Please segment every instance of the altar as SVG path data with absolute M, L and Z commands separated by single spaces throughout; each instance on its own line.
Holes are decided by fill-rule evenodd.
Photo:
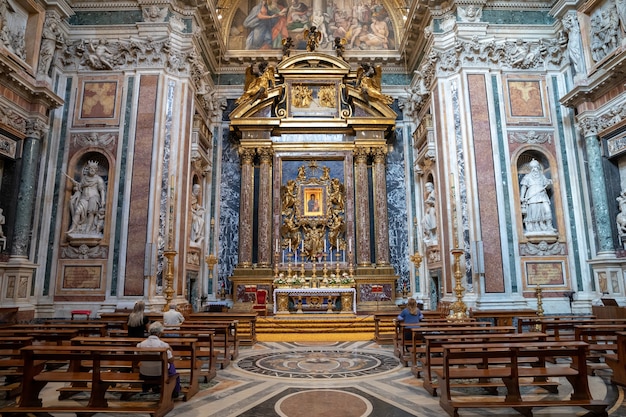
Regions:
M 344 313 L 349 312 L 356 314 L 356 292 L 355 288 L 279 288 L 275 289 L 273 294 L 274 310 L 274 314 L 284 314 L 297 313 L 326 311 L 327 313 L 340 312 Z M 337 309 L 337 302 L 340 302 L 341 307 Z

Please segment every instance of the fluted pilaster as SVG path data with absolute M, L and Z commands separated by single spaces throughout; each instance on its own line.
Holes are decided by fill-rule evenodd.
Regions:
M 257 152 L 260 158 L 259 187 L 258 216 L 258 240 L 257 244 L 258 252 L 258 262 L 260 266 L 270 266 L 272 259 L 271 229 L 272 203 L 272 187 L 271 166 L 273 151 L 268 147 L 258 148 Z
M 255 154 L 255 149 L 245 148 L 240 148 L 239 152 L 241 159 L 241 185 L 240 208 L 239 233 L 239 265 L 243 267 L 252 267 L 253 227 L 254 175 L 253 159 Z
M 389 249 L 388 212 L 386 182 L 386 150 L 383 146 L 372 149 L 373 158 L 373 194 L 374 216 L 375 249 L 376 263 L 379 265 L 389 265 L 390 250 Z
M 370 216 L 368 180 L 367 161 L 369 153 L 369 148 L 363 147 L 357 147 L 354 152 L 355 164 L 355 194 L 356 208 L 356 242 L 355 246 L 359 265 L 371 265 L 370 226 Z

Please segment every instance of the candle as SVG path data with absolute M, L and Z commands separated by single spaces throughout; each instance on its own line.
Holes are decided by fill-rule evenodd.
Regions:
M 282 262 L 284 265 L 285 261 L 285 251 L 282 251 Z
M 289 252 L 293 251 L 292 250 L 291 244 L 291 240 L 289 240 Z
M 348 244 L 349 242 L 349 252 L 352 252 L 351 241 L 351 240 L 350 238 Z
M 344 263 L 345 261 L 345 249 L 342 254 L 342 259 Z
M 339 251 L 339 238 L 337 238 L 336 246 L 336 250 Z
M 327 250 L 327 243 L 325 239 L 324 241 L 324 252 L 328 251 Z
M 295 261 L 296 265 L 298 261 L 298 255 L 296 250 L 295 252 Z
M 276 247 L 275 252 L 278 252 L 279 250 L 279 241 L 280 240 L 276 239 L 275 244 Z
M 304 240 L 302 240 L 301 245 L 301 251 L 304 251 Z

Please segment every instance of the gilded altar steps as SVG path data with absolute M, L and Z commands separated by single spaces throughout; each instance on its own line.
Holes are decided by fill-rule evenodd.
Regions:
M 256 325 L 256 335 L 265 334 L 285 333 L 302 334 L 306 333 L 310 334 L 329 332 L 352 333 L 367 333 L 373 335 L 375 330 L 375 324 L 372 316 L 351 316 L 341 317 L 334 314 L 298 315 L 297 316 L 293 314 L 285 317 L 278 316 L 265 318 L 266 317 L 258 317 Z M 394 333 L 393 326 L 381 326 L 380 331 L 384 333 Z

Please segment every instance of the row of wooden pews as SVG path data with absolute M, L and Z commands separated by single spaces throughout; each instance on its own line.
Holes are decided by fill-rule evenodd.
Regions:
M 532 415 L 532 409 L 539 407 L 580 407 L 598 416 L 606 416 L 608 404 L 592 398 L 588 386 L 587 375 L 608 364 L 623 369 L 617 378 L 626 385 L 626 338 L 626 323 L 619 320 L 598 320 L 591 316 L 533 317 L 520 317 L 509 325 L 496 325 L 508 322 L 501 320 L 480 320 L 476 317 L 462 322 L 450 322 L 439 320 L 424 320 L 419 327 L 410 329 L 411 339 L 407 342 L 403 323 L 397 323 L 394 338 L 394 351 L 404 365 L 410 365 L 417 378 L 423 379 L 423 387 L 433 396 L 439 395 L 442 408 L 451 416 L 456 417 L 462 408 L 512 408 L 525 415 Z M 538 402 L 524 396 L 521 387 L 529 385 L 544 389 L 549 393 L 557 393 L 559 384 L 567 380 L 572 387 L 572 395 Z M 476 397 L 475 391 L 466 392 L 470 388 L 481 387 L 493 395 Z M 503 390 L 505 394 L 497 394 Z
M 65 412 L 71 408 L 76 408 L 75 395 L 81 393 L 89 395 L 90 400 L 85 406 L 84 413 L 146 413 L 158 417 L 166 414 L 173 406 L 170 387 L 171 379 L 166 377 L 156 382 L 166 387 L 157 398 L 146 400 L 141 392 L 142 384 L 151 381 L 143 381 L 138 370 L 138 364 L 142 357 L 138 354 L 136 346 L 144 338 L 128 338 L 126 328 L 127 312 L 103 314 L 100 319 L 73 320 L 49 320 L 39 323 L 6 326 L 0 329 L 0 389 L 7 398 L 16 398 L 17 404 L 0 409 L 0 415 Z M 216 376 L 218 368 L 226 368 L 237 356 L 241 340 L 238 331 L 240 321 L 247 323 L 246 342 L 251 343 L 256 340 L 255 326 L 256 314 L 201 313 L 189 314 L 180 328 L 170 330 L 161 338 L 172 346 L 178 376 L 182 376 L 182 400 L 186 401 L 197 393 L 201 381 L 207 382 Z M 57 402 L 44 401 L 38 396 L 47 383 L 63 382 Z M 151 320 L 162 320 L 161 313 L 150 313 Z M 105 357 L 104 351 L 117 353 Z M 162 358 L 167 369 L 167 357 Z M 129 400 L 136 393 L 141 396 Z

